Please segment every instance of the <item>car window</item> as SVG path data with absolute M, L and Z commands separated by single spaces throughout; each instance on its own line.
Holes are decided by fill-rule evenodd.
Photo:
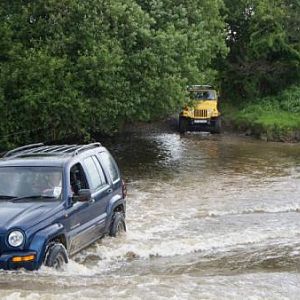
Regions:
M 197 100 L 215 100 L 217 98 L 214 90 L 204 90 L 200 91 L 192 91 L 190 94 L 192 99 Z
M 95 190 L 102 186 L 103 184 L 99 173 L 95 163 L 92 157 L 89 157 L 85 159 L 84 162 L 86 166 L 88 174 L 90 179 L 91 189 Z
M 50 167 L 2 167 L 0 170 L 0 195 L 12 197 L 20 197 L 41 196 L 41 198 L 50 199 L 56 199 L 61 200 L 62 188 L 62 171 L 60 168 Z
M 77 195 L 80 189 L 87 189 L 89 188 L 87 182 L 85 174 L 81 165 L 79 164 L 81 163 L 78 163 L 71 167 L 70 172 L 70 182 L 71 188 L 74 194 Z
M 120 175 L 118 169 L 114 160 L 111 155 L 107 152 L 103 152 L 99 153 L 100 160 L 101 162 L 110 174 L 111 177 L 113 181 L 114 182 L 120 179 Z
M 95 163 L 101 179 L 102 185 L 104 185 L 108 183 L 103 170 L 101 165 L 100 164 L 98 160 L 94 155 L 93 157 L 94 163 Z

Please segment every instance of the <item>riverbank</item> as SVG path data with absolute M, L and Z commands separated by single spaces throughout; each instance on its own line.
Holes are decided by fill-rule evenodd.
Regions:
M 224 102 L 222 103 L 221 108 L 225 127 L 231 128 L 232 130 L 250 135 L 262 140 L 280 142 L 300 142 L 300 86 L 296 85 L 290 87 L 279 94 L 262 98 L 235 101 L 234 105 L 232 101 L 230 103 Z
M 224 134 L 234 134 L 250 136 L 260 140 L 274 142 L 280 142 L 293 143 L 300 142 L 300 114 L 277 110 L 270 111 L 252 106 L 237 107 L 231 104 L 223 104 L 221 108 L 222 114 L 222 125 Z M 131 124 L 127 124 L 122 131 L 124 133 L 128 132 L 143 133 L 159 133 L 163 132 L 168 133 L 178 131 L 178 121 L 177 114 L 168 118 L 147 123 L 142 122 Z
M 292 113 L 276 109 L 271 110 L 259 108 L 255 105 L 243 106 L 236 106 L 226 103 L 222 103 L 221 109 L 222 115 L 222 130 L 224 135 L 237 136 L 249 136 L 264 141 L 293 143 L 300 142 L 300 113 Z M 127 133 L 132 133 L 144 135 L 146 134 L 171 133 L 178 132 L 178 113 L 165 118 L 156 120 L 149 122 L 141 122 L 127 123 L 119 132 L 112 135 L 95 134 L 91 134 L 88 139 L 82 136 L 69 136 L 61 140 L 43 141 L 50 144 L 66 144 L 86 143 L 90 141 L 99 141 L 113 139 L 117 136 L 127 135 Z M 12 148 L 2 148 L 0 152 L 0 157 L 8 150 Z M 41 142 L 40 139 L 34 142 Z
M 285 111 L 268 102 L 263 104 L 252 104 L 244 106 L 235 106 L 227 104 L 223 105 L 222 110 L 224 127 L 228 130 L 243 133 L 246 135 L 253 136 L 261 140 L 279 142 L 300 142 L 300 113 L 296 113 Z

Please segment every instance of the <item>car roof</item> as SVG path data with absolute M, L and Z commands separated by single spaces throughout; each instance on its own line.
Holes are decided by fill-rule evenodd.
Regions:
M 190 91 L 196 91 L 207 90 L 211 90 L 215 91 L 214 87 L 211 85 L 191 85 L 187 87 L 187 90 Z
M 0 167 L 17 166 L 34 166 L 57 167 L 63 167 L 67 163 L 71 161 L 75 158 L 79 156 L 84 156 L 92 150 L 102 150 L 106 149 L 99 143 L 93 143 L 85 145 L 79 145 L 75 144 L 71 145 L 45 145 L 41 143 L 37 144 L 33 144 L 20 147 L 12 150 L 6 153 L 0 161 Z

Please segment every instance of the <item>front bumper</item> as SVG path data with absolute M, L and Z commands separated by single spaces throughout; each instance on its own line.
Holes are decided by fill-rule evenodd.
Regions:
M 34 270 L 38 268 L 39 267 L 37 261 L 36 257 L 37 257 L 35 252 L 33 251 L 19 251 L 17 252 L 13 252 L 5 253 L 1 254 L 0 259 L 0 269 L 8 270 L 12 270 L 22 268 L 24 268 L 28 270 Z M 32 254 L 35 258 L 34 260 L 26 261 L 15 262 L 14 263 L 13 258 L 18 257 L 25 257 L 32 256 Z
M 208 130 L 208 131 L 214 128 L 215 124 L 215 120 L 211 119 L 189 119 L 188 122 L 189 130 L 196 131 L 200 130 L 203 131 Z

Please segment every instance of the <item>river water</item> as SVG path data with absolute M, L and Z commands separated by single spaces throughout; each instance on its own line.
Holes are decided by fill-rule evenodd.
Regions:
M 62 272 L 58 272 L 44 267 L 34 272 L 19 271 L 11 272 L 0 271 L 0 299 L 195 299 L 300 299 L 300 145 L 267 143 L 239 137 L 225 135 L 215 136 L 200 134 L 152 133 L 146 135 L 132 134 L 106 141 L 105 145 L 113 152 L 128 183 L 127 234 L 118 238 L 104 238 L 74 257 Z

